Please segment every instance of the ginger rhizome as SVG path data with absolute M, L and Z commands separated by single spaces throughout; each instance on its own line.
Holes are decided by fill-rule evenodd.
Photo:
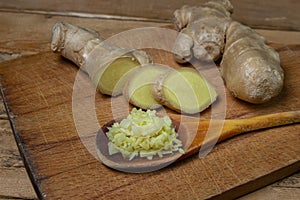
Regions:
M 227 87 L 233 96 L 248 102 L 257 104 L 266 102 L 279 94 L 283 87 L 284 79 L 284 75 L 283 70 L 280 65 L 280 59 L 278 53 L 271 47 L 267 45 L 264 37 L 260 35 L 250 28 L 231 19 L 231 14 L 234 8 L 228 0 L 213 0 L 198 7 L 184 6 L 174 12 L 175 25 L 180 32 L 174 46 L 174 56 L 177 62 L 185 62 L 189 61 L 194 57 L 201 61 L 216 61 L 223 55 L 221 63 L 221 74 Z
M 122 93 L 123 86 L 130 76 L 129 76 L 132 70 L 144 64 L 151 63 L 152 61 L 150 57 L 144 51 L 138 50 L 127 49 L 115 46 L 104 40 L 98 33 L 93 30 L 87 29 L 65 22 L 59 22 L 54 25 L 52 32 L 52 37 L 51 48 L 54 52 L 58 52 L 63 56 L 73 62 L 84 71 L 88 73 L 89 76 L 95 84 L 97 88 L 101 93 L 115 96 Z
M 53 28 L 53 34 L 51 46 L 52 50 L 59 53 L 66 58 L 72 61 L 89 75 L 101 93 L 115 96 L 123 93 L 125 97 L 132 104 L 137 107 L 145 109 L 156 109 L 164 105 L 178 112 L 193 114 L 201 111 L 208 107 L 216 98 L 217 94 L 214 90 L 200 74 L 196 70 L 188 69 L 171 70 L 172 68 L 157 64 L 153 64 L 151 59 L 146 52 L 139 50 L 131 50 L 118 47 L 110 44 L 98 35 L 95 31 L 83 28 L 67 23 L 59 22 Z
M 263 103 L 268 101 L 279 94 L 282 89 L 284 82 L 284 72 L 280 65 L 280 61 L 279 54 L 271 47 L 265 44 L 265 38 L 258 34 L 252 29 L 237 22 L 233 21 L 228 28 L 227 33 L 227 40 L 223 57 L 221 64 L 221 73 L 227 87 L 235 97 L 251 103 Z
M 194 57 L 202 61 L 215 61 L 219 59 L 222 55 L 225 44 L 225 33 L 228 26 L 231 21 L 230 16 L 233 10 L 231 3 L 227 0 L 214 0 L 204 4 L 201 6 L 188 6 L 186 5 L 179 9 L 174 12 L 174 21 L 175 27 L 181 32 L 176 40 L 173 48 L 174 54 L 176 61 L 182 63 L 190 61 Z

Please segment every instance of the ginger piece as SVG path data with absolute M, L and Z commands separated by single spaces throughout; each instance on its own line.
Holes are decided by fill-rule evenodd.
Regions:
M 221 73 L 227 87 L 234 96 L 245 101 L 256 104 L 266 102 L 279 94 L 283 87 L 284 79 L 284 72 L 280 65 L 280 59 L 278 53 L 272 48 L 266 44 L 266 39 L 250 28 L 232 20 L 230 16 L 233 11 L 233 8 L 229 0 L 213 0 L 198 7 L 185 6 L 180 9 L 175 11 L 175 24 L 180 31 L 174 47 L 175 59 L 179 62 L 184 62 L 188 61 L 194 57 L 202 61 L 208 61 L 212 60 L 216 61 L 223 54 L 221 65 Z
M 176 40 L 173 48 L 174 56 L 175 60 L 180 63 L 188 62 L 194 57 L 197 59 L 205 62 L 218 60 L 221 56 L 223 52 L 225 44 L 225 33 L 228 26 L 231 21 L 230 15 L 233 11 L 233 8 L 229 0 L 213 0 L 198 7 L 194 6 L 188 6 L 186 5 L 179 9 L 174 12 L 174 22 L 175 26 L 180 32 Z
M 229 26 L 226 34 L 227 36 L 226 40 L 227 40 L 223 57 L 221 64 L 221 73 L 227 87 L 235 97 L 251 103 L 257 104 L 266 102 L 279 94 L 283 87 L 284 81 L 284 72 L 280 65 L 280 58 L 277 52 L 271 47 L 267 45 L 264 37 L 258 34 L 252 29 L 237 22 L 232 21 Z
M 189 114 L 193 114 L 198 113 L 202 111 L 211 105 L 217 98 L 217 94 L 215 90 L 198 71 L 192 68 L 180 68 L 175 70 L 171 70 L 166 74 L 159 77 L 155 84 L 153 88 L 153 95 L 157 101 L 175 111 L 182 113 Z
M 152 94 L 152 88 L 155 83 L 156 79 L 161 75 L 167 73 L 170 68 L 156 64 L 147 64 L 135 70 L 133 74 L 130 79 L 131 80 L 128 80 L 125 87 L 124 88 L 123 93 L 127 100 L 132 104 L 138 107 L 146 110 L 147 109 L 156 109 L 162 106 L 159 102 L 156 101 Z
M 54 25 L 52 32 L 52 36 L 51 49 L 55 52 L 59 52 L 64 57 L 70 60 L 88 74 L 95 84 L 97 88 L 101 93 L 115 96 L 122 93 L 122 85 L 128 80 L 130 71 L 144 64 L 151 63 L 151 58 L 144 51 L 127 49 L 115 46 L 109 43 L 99 36 L 99 34 L 93 30 L 87 29 L 65 22 L 59 22 Z
M 124 56 L 119 58 L 118 58 L 112 62 L 108 65 L 102 67 L 97 71 L 95 75 L 92 79 L 93 83 L 96 85 L 98 90 L 103 94 L 107 94 L 112 96 L 116 96 L 122 94 L 123 88 L 127 81 L 130 80 L 132 74 L 135 70 L 141 66 L 139 62 L 135 59 L 129 56 Z

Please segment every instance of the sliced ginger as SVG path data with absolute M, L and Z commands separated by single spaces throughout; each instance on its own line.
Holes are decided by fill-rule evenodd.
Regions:
M 171 69 L 157 64 L 149 64 L 135 70 L 134 74 L 132 76 L 124 88 L 124 89 L 123 93 L 130 103 L 140 108 L 145 109 L 156 109 L 162 106 L 160 103 L 156 101 L 152 94 L 152 88 L 155 83 L 155 80 L 161 75 L 167 73 L 167 71 Z
M 217 98 L 217 94 L 215 90 L 206 80 L 199 72 L 192 68 L 178 68 L 180 69 L 172 70 L 164 76 L 160 77 L 153 89 L 153 93 L 157 101 L 170 108 L 178 112 L 189 114 L 194 114 L 202 111 L 211 105 Z
M 132 73 L 136 68 L 140 67 L 140 63 L 137 60 L 130 57 L 122 57 L 117 59 L 110 64 L 105 67 L 104 67 L 97 72 L 94 80 L 93 81 L 97 86 L 97 88 L 101 93 L 110 95 L 115 96 L 121 94 L 125 83 L 129 80 Z

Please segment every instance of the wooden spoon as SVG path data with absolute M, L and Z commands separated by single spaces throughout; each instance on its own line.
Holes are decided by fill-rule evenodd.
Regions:
M 101 162 L 108 167 L 121 171 L 135 173 L 140 173 L 153 171 L 165 167 L 173 162 L 187 157 L 198 152 L 202 146 L 210 147 L 217 142 L 220 142 L 232 137 L 243 133 L 261 129 L 296 123 L 300 123 L 300 110 L 298 111 L 294 111 L 271 114 L 249 118 L 228 120 L 209 120 L 192 117 L 183 117 L 180 115 L 170 115 L 179 137 L 183 144 L 184 154 L 177 152 L 162 157 L 154 156 L 152 160 L 144 158 L 137 157 L 132 160 L 124 159 L 120 153 L 112 155 L 109 155 L 108 150 L 108 144 L 109 140 L 106 136 L 107 128 L 111 126 L 116 121 L 110 121 L 101 128 L 97 134 L 96 139 L 96 145 L 97 153 Z M 217 126 L 222 127 L 217 131 L 212 130 Z M 207 132 L 210 128 L 212 131 Z

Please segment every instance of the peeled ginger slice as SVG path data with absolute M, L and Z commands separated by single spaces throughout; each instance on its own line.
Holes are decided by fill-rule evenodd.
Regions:
M 180 68 L 175 70 L 172 70 L 164 76 L 163 76 L 157 81 L 153 91 L 156 100 L 171 109 L 181 113 L 192 114 L 198 113 L 202 111 L 211 105 L 217 98 L 217 94 L 215 90 L 200 73 L 196 70 L 192 68 Z
M 156 64 L 147 64 L 135 70 L 134 74 L 131 77 L 124 88 L 123 93 L 127 100 L 132 104 L 137 107 L 144 109 L 156 109 L 162 106 L 159 102 L 155 100 L 154 96 L 152 94 L 152 89 L 154 85 L 157 78 L 163 74 L 167 73 L 170 69 L 169 67 L 164 66 Z
M 140 67 L 140 63 L 135 59 L 128 57 L 124 56 L 119 58 L 115 60 L 107 66 L 103 67 L 97 72 L 95 77 L 93 81 L 97 87 L 98 90 L 103 94 L 111 95 L 112 96 L 116 96 L 122 94 L 123 87 L 128 80 L 130 79 L 131 75 L 136 68 Z

